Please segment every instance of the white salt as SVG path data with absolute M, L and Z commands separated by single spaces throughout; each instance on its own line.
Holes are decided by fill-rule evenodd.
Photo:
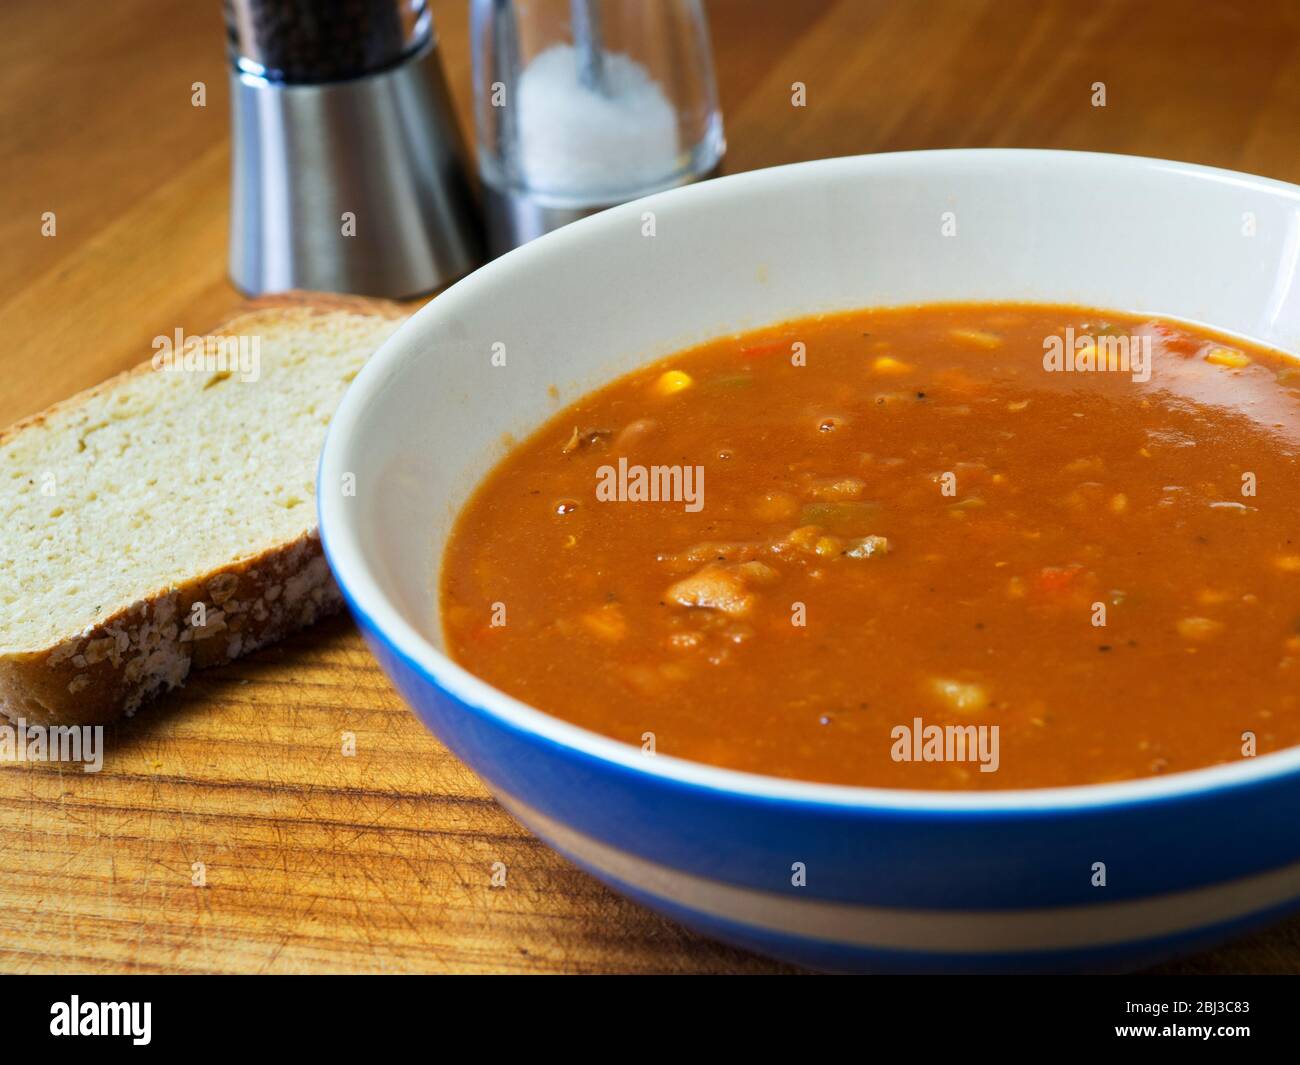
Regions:
M 673 175 L 678 168 L 679 140 L 675 110 L 643 65 L 622 53 L 603 52 L 603 92 L 583 86 L 579 80 L 577 53 L 572 45 L 560 44 L 539 53 L 522 72 L 517 89 L 520 166 L 524 180 L 531 188 L 553 194 L 593 200 L 616 199 L 637 193 Z

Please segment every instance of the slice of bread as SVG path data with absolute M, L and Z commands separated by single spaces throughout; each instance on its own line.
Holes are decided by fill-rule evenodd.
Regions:
M 167 366 L 165 346 L 147 363 L 21 422 L 0 435 L 0 714 L 34 724 L 94 724 L 132 713 L 147 697 L 180 684 L 192 668 L 227 662 L 340 608 L 341 600 L 323 557 L 316 528 L 315 475 L 327 424 L 350 379 L 406 315 L 399 306 L 380 301 L 311 294 L 291 294 L 257 301 L 210 335 L 227 338 L 186 359 L 183 348 Z

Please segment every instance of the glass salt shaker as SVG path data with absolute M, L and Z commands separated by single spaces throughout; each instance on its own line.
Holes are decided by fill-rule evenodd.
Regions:
M 472 0 L 472 39 L 479 168 L 487 214 L 489 251 L 497 255 L 573 220 L 623 202 L 710 176 L 718 168 L 725 149 L 706 18 L 700 0 Z

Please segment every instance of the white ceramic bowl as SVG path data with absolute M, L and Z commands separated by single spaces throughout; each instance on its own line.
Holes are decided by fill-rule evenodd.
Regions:
M 976 794 L 914 792 L 799 784 L 655 757 L 541 714 L 481 682 L 442 655 L 437 593 L 438 562 L 454 517 L 476 482 L 503 453 L 506 433 L 523 434 L 582 393 L 642 363 L 707 338 L 824 310 L 945 300 L 1055 301 L 1174 316 L 1300 352 L 1300 188 L 1261 178 L 1158 160 L 1061 152 L 940 151 L 829 160 L 723 178 L 622 206 L 556 232 L 491 263 L 430 302 L 377 353 L 347 393 L 333 422 L 320 465 L 319 510 L 328 558 L 376 655 L 415 709 L 526 825 L 609 883 L 697 927 L 768 952 L 826 967 L 932 970 L 1130 967 L 1213 941 L 1293 908 L 1300 882 L 1300 749 L 1217 768 L 1122 784 Z M 1111 887 L 1093 887 L 1090 867 L 1106 860 Z M 807 886 L 791 885 L 791 863 L 806 863 Z M 357 494 L 339 491 L 349 473 Z

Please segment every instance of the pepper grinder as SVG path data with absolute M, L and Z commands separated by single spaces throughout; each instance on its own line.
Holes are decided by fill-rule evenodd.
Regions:
M 232 87 L 232 188 L 229 270 L 234 284 L 249 295 L 303 288 L 398 298 L 429 292 L 471 271 L 482 259 L 481 217 L 468 180 L 463 146 L 453 115 L 426 0 L 225 0 Z
M 717 170 L 725 150 L 707 23 L 699 0 L 472 0 L 471 20 L 479 174 L 483 186 L 490 253 L 497 254 L 576 219 L 622 202 L 706 177 Z

